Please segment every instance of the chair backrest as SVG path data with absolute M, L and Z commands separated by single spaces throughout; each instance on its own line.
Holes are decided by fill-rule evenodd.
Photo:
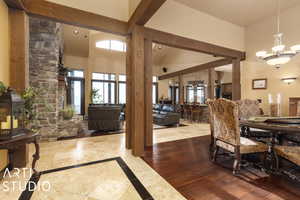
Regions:
M 243 100 L 236 101 L 237 105 L 238 105 L 239 115 L 239 119 L 242 120 L 247 120 L 251 117 L 260 116 L 261 114 L 261 110 L 259 106 L 259 102 L 256 100 L 245 99 Z
M 209 100 L 208 103 L 209 107 L 211 124 L 211 128 L 213 133 L 213 138 L 218 139 L 231 144 L 234 145 L 240 145 L 240 133 L 239 126 L 238 111 L 238 107 L 236 103 L 232 101 L 225 99 L 220 98 L 222 99 L 213 100 Z

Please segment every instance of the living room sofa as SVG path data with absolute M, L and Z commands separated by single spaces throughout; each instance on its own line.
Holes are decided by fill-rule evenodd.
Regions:
M 153 106 L 153 123 L 160 126 L 170 126 L 179 125 L 180 121 L 180 107 L 176 106 L 177 105 L 165 104 L 157 104 Z
M 112 105 L 106 104 L 108 105 L 102 104 L 90 104 L 88 108 L 88 129 L 90 130 L 105 131 L 114 131 L 122 129 L 122 114 L 121 116 L 122 106 L 120 105 Z

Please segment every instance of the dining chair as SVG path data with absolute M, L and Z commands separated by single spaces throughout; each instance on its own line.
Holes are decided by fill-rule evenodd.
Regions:
M 268 148 L 265 144 L 240 136 L 239 118 L 238 111 L 238 106 L 235 102 L 225 99 L 221 99 L 215 100 L 209 100 L 208 102 L 210 113 L 211 124 L 212 134 L 213 132 L 212 139 L 214 140 L 212 144 L 212 161 L 215 163 L 218 155 L 219 147 L 233 153 L 235 157 L 233 167 L 233 173 L 234 175 L 238 173 L 240 169 L 241 155 L 246 154 L 255 153 L 266 152 Z
M 248 120 L 252 117 L 257 117 L 262 116 L 262 111 L 260 107 L 259 106 L 259 102 L 256 100 L 246 99 L 242 99 L 244 100 L 240 100 L 236 101 L 236 102 L 238 106 L 239 119 L 243 121 L 244 120 Z M 247 130 L 246 131 L 247 137 L 262 138 L 268 138 L 270 137 L 270 133 L 266 131 L 258 129 L 251 128 Z
M 261 116 L 261 111 L 259 106 L 259 102 L 256 100 L 246 99 L 242 99 L 244 100 L 240 100 L 236 101 L 236 102 L 238 106 L 239 118 L 241 120 L 247 120 L 251 117 Z
M 274 148 L 275 151 L 277 155 L 290 161 L 299 166 L 300 166 L 300 146 L 284 146 L 276 145 Z
M 197 122 L 199 123 L 201 120 L 201 113 L 202 111 L 199 105 L 196 105 L 192 107 L 191 112 L 191 117 L 192 121 Z
M 184 107 L 184 119 L 186 120 L 190 120 L 191 118 L 191 106 L 187 104 L 185 104 Z

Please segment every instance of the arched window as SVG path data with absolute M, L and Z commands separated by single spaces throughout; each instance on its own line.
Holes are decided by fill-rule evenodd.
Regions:
M 126 52 L 126 43 L 121 41 L 115 40 L 104 40 L 102 41 L 97 41 L 96 43 L 96 47 L 99 48 L 110 50 L 124 52 Z

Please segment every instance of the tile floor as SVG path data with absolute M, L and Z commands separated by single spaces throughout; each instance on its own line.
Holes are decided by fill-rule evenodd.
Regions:
M 41 143 L 41 158 L 37 164 L 37 170 L 42 171 L 58 168 L 117 157 L 121 157 L 150 194 L 156 200 L 179 200 L 186 199 L 140 158 L 132 156 L 130 151 L 125 149 L 125 134 L 113 135 L 86 138 L 45 143 Z M 37 200 L 50 199 L 67 199 L 98 200 L 112 199 L 116 200 L 126 199 L 128 194 L 132 200 L 140 198 L 120 168 L 113 162 L 108 162 L 90 166 L 62 171 L 41 176 L 41 182 L 48 180 L 51 182 L 52 192 L 47 193 L 38 191 L 34 192 L 31 199 Z M 209 124 L 188 124 L 188 126 L 174 128 L 154 130 L 154 142 L 159 143 L 201 136 L 209 134 Z M 11 200 L 18 199 L 30 177 L 30 173 L 20 173 L 19 176 L 15 175 L 5 177 L 0 183 L 0 200 Z M 10 191 L 5 191 L 5 184 L 7 180 L 11 184 L 15 181 L 17 185 L 21 187 L 13 190 L 10 184 Z M 30 146 L 30 154 L 34 150 L 33 146 Z

